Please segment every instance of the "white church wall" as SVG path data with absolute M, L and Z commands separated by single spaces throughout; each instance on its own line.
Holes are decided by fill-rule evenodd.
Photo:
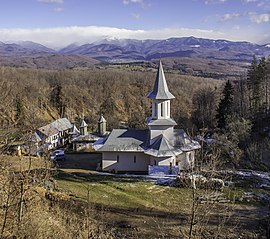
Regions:
M 157 116 L 158 112 L 157 114 L 158 108 L 156 107 L 158 107 L 157 103 L 153 101 L 152 104 L 152 119 L 157 119 L 158 115 Z
M 159 158 L 151 156 L 150 163 L 150 165 L 157 166 L 175 166 L 175 157 L 161 157 Z
M 102 169 L 105 171 L 113 171 L 111 170 L 118 171 L 140 171 L 147 172 L 148 170 L 148 166 L 150 163 L 150 156 L 146 155 L 142 152 L 103 152 L 102 155 Z

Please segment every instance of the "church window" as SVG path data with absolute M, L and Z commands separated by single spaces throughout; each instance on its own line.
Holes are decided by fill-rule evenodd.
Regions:
M 117 163 L 119 163 L 119 155 L 117 155 Z
M 155 117 L 157 117 L 157 113 L 158 107 L 157 103 L 153 104 L 155 105 L 155 110 L 154 108 L 155 112 L 154 113 Z
M 167 102 L 167 116 L 169 116 L 169 102 Z
M 161 103 L 161 117 L 163 117 L 163 103 Z
M 136 163 L 136 155 L 134 155 L 134 163 Z

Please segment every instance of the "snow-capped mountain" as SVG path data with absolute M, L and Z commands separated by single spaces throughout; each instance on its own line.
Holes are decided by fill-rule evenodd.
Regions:
M 235 42 L 224 40 L 214 40 L 191 37 L 184 37 L 182 38 L 172 38 L 164 40 L 145 40 L 123 39 L 104 39 L 104 40 L 76 47 L 72 47 L 72 51 L 68 48 L 61 49 L 59 52 L 63 54 L 79 54 L 88 56 L 97 59 L 106 61 L 129 60 L 144 60 L 148 61 L 156 58 L 165 57 L 190 57 L 209 58 L 225 60 L 245 61 L 249 63 L 254 55 L 259 57 L 270 55 L 270 50 L 269 45 L 260 45 L 247 42 Z
M 247 42 L 236 42 L 224 40 L 215 40 L 191 37 L 184 37 L 180 38 L 173 38 L 162 40 L 146 40 L 128 39 L 106 38 L 102 40 L 87 44 L 82 45 L 75 43 L 58 50 L 51 49 L 38 43 L 26 41 L 18 42 L 0 42 L 0 65 L 9 65 L 22 66 L 30 64 L 24 62 L 41 62 L 38 67 L 42 67 L 43 58 L 46 66 L 52 64 L 47 61 L 53 57 L 57 63 L 62 68 L 67 65 L 65 61 L 69 61 L 69 65 L 77 66 L 79 61 L 79 66 L 88 66 L 101 61 L 110 62 L 150 61 L 161 58 L 196 59 L 202 61 L 220 60 L 230 62 L 251 62 L 253 56 L 261 57 L 263 56 L 268 57 L 270 54 L 270 44 L 260 45 Z M 33 63 L 31 63 L 29 67 L 32 67 Z

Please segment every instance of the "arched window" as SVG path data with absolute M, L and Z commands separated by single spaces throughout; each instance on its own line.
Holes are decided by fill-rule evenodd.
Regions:
M 163 103 L 161 103 L 161 117 L 163 117 Z

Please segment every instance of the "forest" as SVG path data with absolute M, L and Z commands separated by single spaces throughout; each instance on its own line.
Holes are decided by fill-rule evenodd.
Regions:
M 117 69 L 107 68 L 98 68 L 78 70 L 62 70 L 58 71 L 48 70 L 41 70 L 17 68 L 8 68 L 2 67 L 0 76 L 1 83 L 1 110 L 0 123 L 1 127 L 17 126 L 22 130 L 26 130 L 34 128 L 52 120 L 63 116 L 68 117 L 71 121 L 75 121 L 84 117 L 91 127 L 96 127 L 97 119 L 100 113 L 103 113 L 109 122 L 108 125 L 109 129 L 115 128 L 120 120 L 128 123 L 130 127 L 144 127 L 145 119 L 150 113 L 151 102 L 146 98 L 147 94 L 153 86 L 156 74 L 156 70 L 149 71 L 135 70 L 131 68 L 121 68 Z M 177 120 L 179 127 L 183 127 L 187 125 L 193 110 L 192 101 L 192 97 L 199 89 L 206 88 L 212 89 L 218 91 L 223 81 L 213 79 L 196 77 L 171 73 L 166 73 L 167 80 L 170 88 L 176 98 L 173 102 L 173 117 Z
M 155 191 L 153 183 L 142 181 L 137 179 L 108 176 L 99 176 L 81 172 L 60 171 L 48 160 L 30 156 L 17 157 L 0 153 L 0 238 L 33 238 L 33 234 L 41 238 L 150 238 L 159 235 L 161 239 L 169 235 L 173 238 L 233 238 L 241 232 L 242 238 L 267 238 L 270 234 L 269 218 L 266 207 L 269 205 L 261 202 L 242 202 L 243 186 L 222 192 L 226 203 L 208 201 L 204 204 L 200 204 L 201 197 L 221 195 L 221 192 L 170 187 L 161 187 Z M 87 69 L 59 70 L 30 69 L 6 67 L 0 68 L 0 112 L 0 147 L 23 140 L 24 135 L 49 122 L 60 117 L 66 117 L 77 124 L 83 117 L 88 124 L 90 130 L 96 130 L 99 114 L 104 113 L 109 130 L 125 125 L 130 128 L 146 128 L 145 119 L 151 113 L 151 102 L 146 96 L 153 86 L 157 70 L 153 68 L 141 69 L 123 66 L 117 67 L 95 67 Z M 270 166 L 269 160 L 270 150 L 270 59 L 258 59 L 254 58 L 246 74 L 236 79 L 212 79 L 173 72 L 168 68 L 164 68 L 169 89 L 176 98 L 172 100 L 171 113 L 180 128 L 184 128 L 191 137 L 200 141 L 202 149 L 198 151 L 196 159 L 199 170 L 207 168 L 213 173 L 222 170 L 249 169 L 269 172 Z M 128 207 L 119 206 L 115 200 L 104 206 L 101 202 L 111 199 L 104 196 L 104 191 L 113 198 L 118 193 L 122 203 Z M 134 213 L 138 215 L 140 223 L 127 218 L 131 215 L 134 220 Z M 122 219 L 116 223 L 112 220 L 117 214 Z M 135 209 L 133 198 L 141 201 Z M 255 184 L 252 180 L 243 185 L 249 187 Z M 249 210 L 254 210 L 249 219 L 245 213 Z M 149 229 L 141 218 L 150 223 Z M 121 211 L 130 224 L 124 221 Z M 174 202 L 168 208 L 167 201 Z M 240 226 L 239 220 L 248 228 Z M 131 223 L 135 223 L 137 227 L 132 228 Z M 176 227 L 171 227 L 171 222 L 175 223 Z
M 96 130 L 98 115 L 103 113 L 108 122 L 108 129 L 118 128 L 121 123 L 130 128 L 145 128 L 145 118 L 151 114 L 151 102 L 146 96 L 153 86 L 156 71 L 154 68 L 140 69 L 119 66 L 118 68 L 97 67 L 88 69 L 60 70 L 29 69 L 2 67 L 0 76 L 1 104 L 0 126 L 3 130 L 2 139 L 9 140 L 20 137 L 24 134 L 51 121 L 60 117 L 66 117 L 76 124 L 84 117 L 91 130 Z M 229 162 L 233 167 L 238 165 L 241 159 L 259 167 L 264 167 L 264 160 L 267 156 L 268 137 L 264 137 L 269 133 L 270 85 L 270 60 L 264 58 L 258 59 L 254 58 L 248 70 L 245 75 L 233 80 L 220 80 L 180 74 L 175 72 L 171 73 L 170 69 L 165 67 L 165 73 L 169 88 L 176 98 L 172 102 L 172 117 L 176 120 L 178 128 L 184 128 L 193 137 L 199 134 L 205 137 L 215 134 L 223 142 L 226 138 L 227 152 L 223 152 L 225 161 L 232 158 Z

